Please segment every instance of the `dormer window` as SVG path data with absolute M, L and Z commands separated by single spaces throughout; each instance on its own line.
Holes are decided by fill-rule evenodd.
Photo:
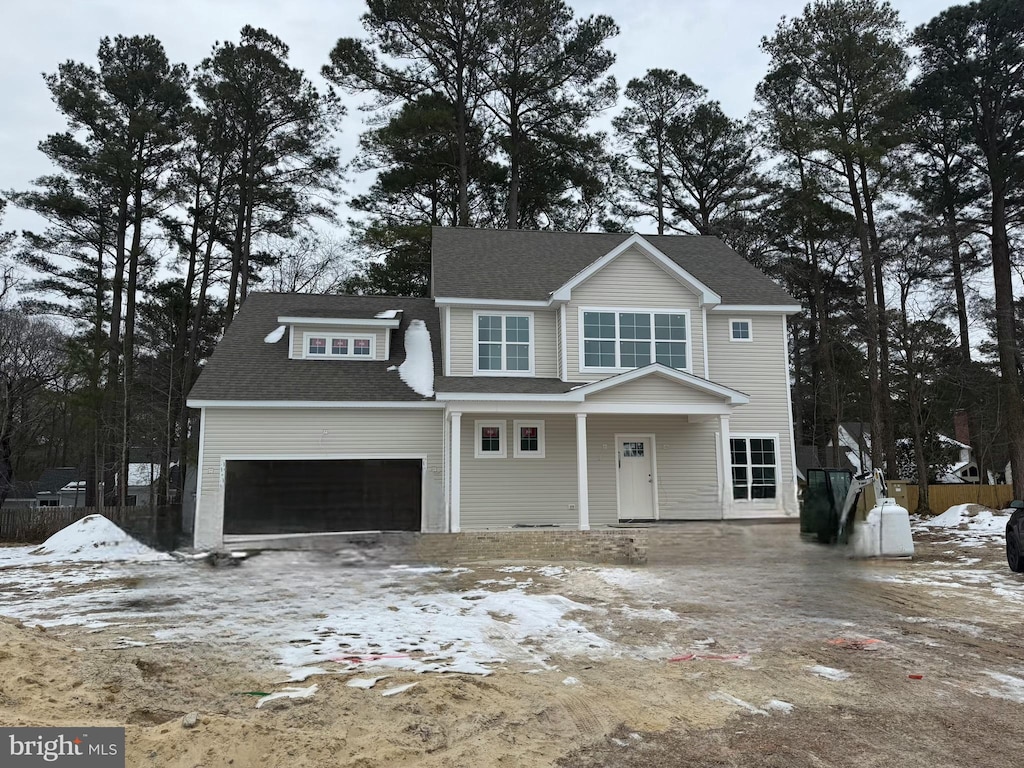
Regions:
M 474 334 L 475 340 L 474 372 L 485 375 L 529 376 L 533 374 L 533 313 L 499 313 L 479 311 L 474 314 Z
M 371 336 L 310 333 L 305 335 L 305 357 L 309 359 L 338 359 L 373 358 L 374 354 L 374 338 Z

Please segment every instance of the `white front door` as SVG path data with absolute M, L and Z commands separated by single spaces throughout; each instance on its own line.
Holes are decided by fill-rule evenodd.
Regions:
M 653 519 L 657 517 L 655 489 L 656 481 L 654 455 L 654 436 L 617 435 L 616 439 L 617 451 L 618 519 Z

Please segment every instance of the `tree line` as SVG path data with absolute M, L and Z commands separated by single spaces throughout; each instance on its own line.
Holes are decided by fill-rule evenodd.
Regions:
M 718 236 L 786 287 L 805 307 L 789 322 L 794 418 L 799 443 L 835 446 L 826 463 L 838 463 L 839 423 L 855 420 L 870 425 L 872 464 L 924 485 L 950 463 L 943 441 L 957 411 L 966 411 L 982 478 L 1012 462 L 1016 496 L 1024 495 L 1024 409 L 1021 398 L 1020 312 L 1013 288 L 1024 212 L 1024 6 L 1011 0 L 988 0 L 953 6 L 912 32 L 882 0 L 815 0 L 760 41 L 769 61 L 750 116 L 730 118 L 707 90 L 664 60 L 618 89 L 609 44 L 620 30 L 609 16 L 580 17 L 562 0 L 368 0 L 361 38 L 342 38 L 325 56 L 323 89 L 288 62 L 288 46 L 266 30 L 244 27 L 237 42 L 219 42 L 197 67 L 172 63 L 154 35 L 103 39 L 95 63 L 65 62 L 44 80 L 68 128 L 39 144 L 54 169 L 28 189 L 3 192 L 8 204 L 36 212 L 46 227 L 0 240 L 4 260 L 0 352 L 0 500 L 11 482 L 49 464 L 85 465 L 90 501 L 125 504 L 128 449 L 143 444 L 161 449 L 165 465 L 195 456 L 196 423 L 184 400 L 207 355 L 251 289 L 428 295 L 431 227 L 437 225 L 694 234 Z M 347 118 L 337 92 L 359 95 L 369 119 L 355 158 L 341 158 L 334 139 Z M 346 169 L 372 177 L 369 187 L 339 204 Z M 163 471 L 162 499 L 181 492 Z

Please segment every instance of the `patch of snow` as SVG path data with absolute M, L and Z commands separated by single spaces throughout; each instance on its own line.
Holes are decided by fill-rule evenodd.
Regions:
M 389 697 L 397 695 L 418 685 L 418 683 L 416 682 L 404 684 L 390 687 L 384 690 L 381 695 L 385 697 Z
M 1024 703 L 1024 680 L 1014 676 L 995 672 L 985 671 L 983 672 L 1001 685 L 999 689 L 989 688 L 982 689 L 980 692 L 998 698 L 1009 700 L 1018 703 Z
M 390 310 L 385 310 L 376 314 L 374 318 L 381 319 L 394 319 L 398 317 L 403 311 L 402 309 L 388 309 Z
M 975 534 L 992 534 L 1003 535 L 1010 514 L 997 513 L 990 509 L 978 504 L 959 504 L 951 507 L 941 514 L 930 519 L 923 520 L 919 525 L 922 529 L 938 528 L 962 531 L 966 530 Z
M 730 694 L 723 691 L 719 691 L 708 695 L 711 700 L 724 702 L 745 709 L 753 714 L 764 715 L 770 714 L 765 710 L 758 708 L 751 704 Z
M 282 690 L 260 698 L 256 704 L 256 708 L 261 708 L 263 704 L 276 700 L 286 698 L 297 699 L 308 698 L 314 695 L 318 689 L 318 684 L 314 684 L 306 688 L 296 687 L 287 687 Z
M 273 331 L 268 334 L 264 339 L 264 342 L 268 344 L 274 344 L 280 341 L 284 336 L 287 330 L 287 326 L 281 325 Z
M 794 709 L 794 705 L 790 703 L 781 700 L 773 699 L 766 704 L 766 709 L 774 711 L 779 711 L 785 714 L 791 714 Z
M 570 686 L 579 684 L 581 682 L 577 678 L 570 676 L 563 679 L 562 682 L 563 685 Z
M 834 681 L 840 681 L 848 679 L 851 675 L 849 672 L 821 665 L 817 665 L 806 668 L 813 674 Z
M 115 524 L 102 515 L 94 514 L 85 517 L 71 524 L 52 536 L 36 549 L 31 550 L 30 555 L 53 561 L 92 561 L 99 562 L 172 560 L 170 556 L 152 549 L 127 534 Z
M 431 397 L 434 393 L 434 377 L 433 356 L 430 335 L 425 324 L 422 320 L 416 319 L 411 321 L 405 335 L 405 343 L 406 359 L 397 369 L 400 377 L 413 391 L 424 397 Z
M 389 675 L 378 676 L 365 678 L 353 678 L 347 681 L 346 686 L 361 689 L 371 689 L 380 681 L 391 676 Z

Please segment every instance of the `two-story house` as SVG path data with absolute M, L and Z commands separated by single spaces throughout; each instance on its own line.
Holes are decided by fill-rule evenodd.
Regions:
M 240 537 L 374 530 L 441 532 L 518 527 L 596 528 L 631 521 L 775 517 L 796 514 L 796 476 L 789 390 L 786 317 L 800 308 L 787 293 L 716 238 L 438 228 L 433 231 L 431 299 L 255 293 L 246 300 L 190 394 L 189 404 L 201 411 L 195 546 L 211 548 Z

